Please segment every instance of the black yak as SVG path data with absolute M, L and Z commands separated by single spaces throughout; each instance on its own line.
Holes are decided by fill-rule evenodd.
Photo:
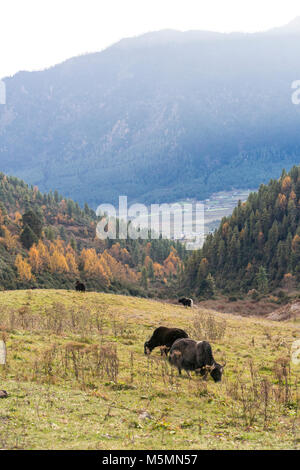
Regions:
M 177 339 L 182 338 L 188 338 L 187 334 L 184 330 L 177 328 L 170 328 L 161 326 L 156 329 L 153 333 L 150 339 L 144 343 L 144 353 L 147 355 L 151 353 L 153 349 L 159 346 L 164 347 L 164 353 L 167 354 L 173 344 Z
M 218 364 L 214 359 L 210 344 L 206 341 L 195 341 L 189 338 L 185 338 L 176 340 L 170 350 L 169 360 L 170 364 L 176 366 L 180 375 L 183 368 L 189 375 L 189 371 L 195 371 L 203 376 L 209 372 L 215 382 L 221 381 L 223 370 L 226 364 L 222 365 Z
M 187 298 L 183 297 L 178 300 L 178 303 L 181 303 L 183 306 L 188 307 L 193 307 L 193 300 L 191 298 Z
M 86 290 L 86 288 L 84 284 L 77 280 L 75 286 L 76 291 L 83 292 L 87 291 Z

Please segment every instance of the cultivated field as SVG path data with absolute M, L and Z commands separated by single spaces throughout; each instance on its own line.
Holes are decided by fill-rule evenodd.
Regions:
M 247 318 L 195 308 L 191 310 L 176 305 L 130 297 L 93 293 L 84 294 L 61 290 L 6 291 L 0 294 L 0 333 L 6 341 L 8 354 L 6 367 L 0 366 L 0 389 L 6 389 L 10 397 L 0 400 L 0 449 L 296 449 L 300 447 L 299 419 L 300 367 L 290 363 L 290 346 L 300 335 L 299 323 L 276 323 L 257 318 Z M 194 339 L 210 339 L 216 361 L 227 361 L 222 383 L 214 383 L 211 378 L 206 381 L 193 374 L 190 380 L 185 374 L 180 378 L 155 349 L 149 359 L 143 355 L 143 343 L 158 325 L 183 327 Z

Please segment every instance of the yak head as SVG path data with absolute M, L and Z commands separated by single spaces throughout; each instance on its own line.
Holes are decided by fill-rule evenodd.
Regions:
M 147 340 L 144 344 L 144 353 L 145 355 L 149 355 L 151 352 L 151 350 L 149 346 L 149 342 Z
M 222 365 L 215 362 L 211 367 L 210 370 L 210 374 L 214 381 L 216 382 L 220 382 L 222 378 L 223 371 L 226 364 L 226 362 Z

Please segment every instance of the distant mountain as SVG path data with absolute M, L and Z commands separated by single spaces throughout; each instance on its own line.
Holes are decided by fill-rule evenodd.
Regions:
M 264 33 L 250 34 L 224 34 L 199 31 L 182 32 L 166 30 L 123 40 L 103 51 L 74 58 L 52 68 L 39 72 L 21 72 L 5 80 L 7 87 L 7 104 L 0 106 L 0 170 L 20 177 L 44 190 L 56 189 L 80 203 L 87 202 L 94 207 L 103 202 L 115 202 L 119 194 L 127 194 L 132 201 L 149 202 L 173 201 L 179 198 L 194 197 L 201 199 L 216 191 L 237 188 L 255 187 L 281 172 L 282 167 L 288 168 L 300 161 L 300 106 L 293 105 L 291 85 L 294 80 L 300 80 L 300 41 L 295 40 L 299 24 L 298 19 L 286 27 Z
M 274 28 L 269 31 L 269 33 L 289 34 L 300 34 L 300 16 L 298 16 L 286 25 L 278 28 Z

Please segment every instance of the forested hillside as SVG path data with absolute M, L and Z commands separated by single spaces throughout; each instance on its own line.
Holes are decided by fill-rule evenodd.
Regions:
M 197 31 L 161 31 L 121 41 L 104 51 L 71 59 L 47 70 L 36 72 L 21 72 L 5 80 L 7 95 L 6 105 L 0 106 L 0 171 L 19 177 L 44 191 L 57 190 L 82 204 L 87 201 L 94 209 L 103 202 L 115 202 L 120 194 L 125 194 L 133 201 L 153 203 L 195 197 L 202 200 L 212 193 L 233 188 L 254 188 L 279 174 L 283 167 L 288 168 L 299 163 L 300 147 L 299 129 L 300 121 L 300 106 L 293 105 L 291 83 L 300 78 L 300 65 L 298 59 L 300 52 L 300 25 L 296 22 L 293 27 L 274 32 L 255 34 L 220 34 Z
M 250 289 L 254 288 L 264 293 L 273 288 L 286 285 L 298 285 L 300 280 L 300 167 L 294 166 L 289 173 L 284 170 L 278 180 L 272 179 L 268 185 L 261 185 L 257 193 L 251 193 L 245 203 L 239 203 L 233 212 L 232 216 L 223 219 L 219 228 L 214 234 L 208 236 L 202 249 L 194 253 L 187 262 L 185 274 L 186 287 L 199 296 L 212 295 L 215 284 L 226 291 L 240 290 L 246 292 Z
M 172 295 L 181 277 L 183 261 L 186 256 L 184 245 L 166 240 L 125 240 L 118 242 L 111 240 L 98 240 L 95 230 L 98 219 L 94 211 L 86 204 L 83 210 L 70 199 L 64 199 L 58 192 L 43 194 L 35 187 L 30 187 L 19 179 L 0 174 L 0 289 L 10 289 L 36 287 L 74 288 L 75 280 L 81 278 L 90 290 L 111 291 L 146 296 L 161 295 Z

